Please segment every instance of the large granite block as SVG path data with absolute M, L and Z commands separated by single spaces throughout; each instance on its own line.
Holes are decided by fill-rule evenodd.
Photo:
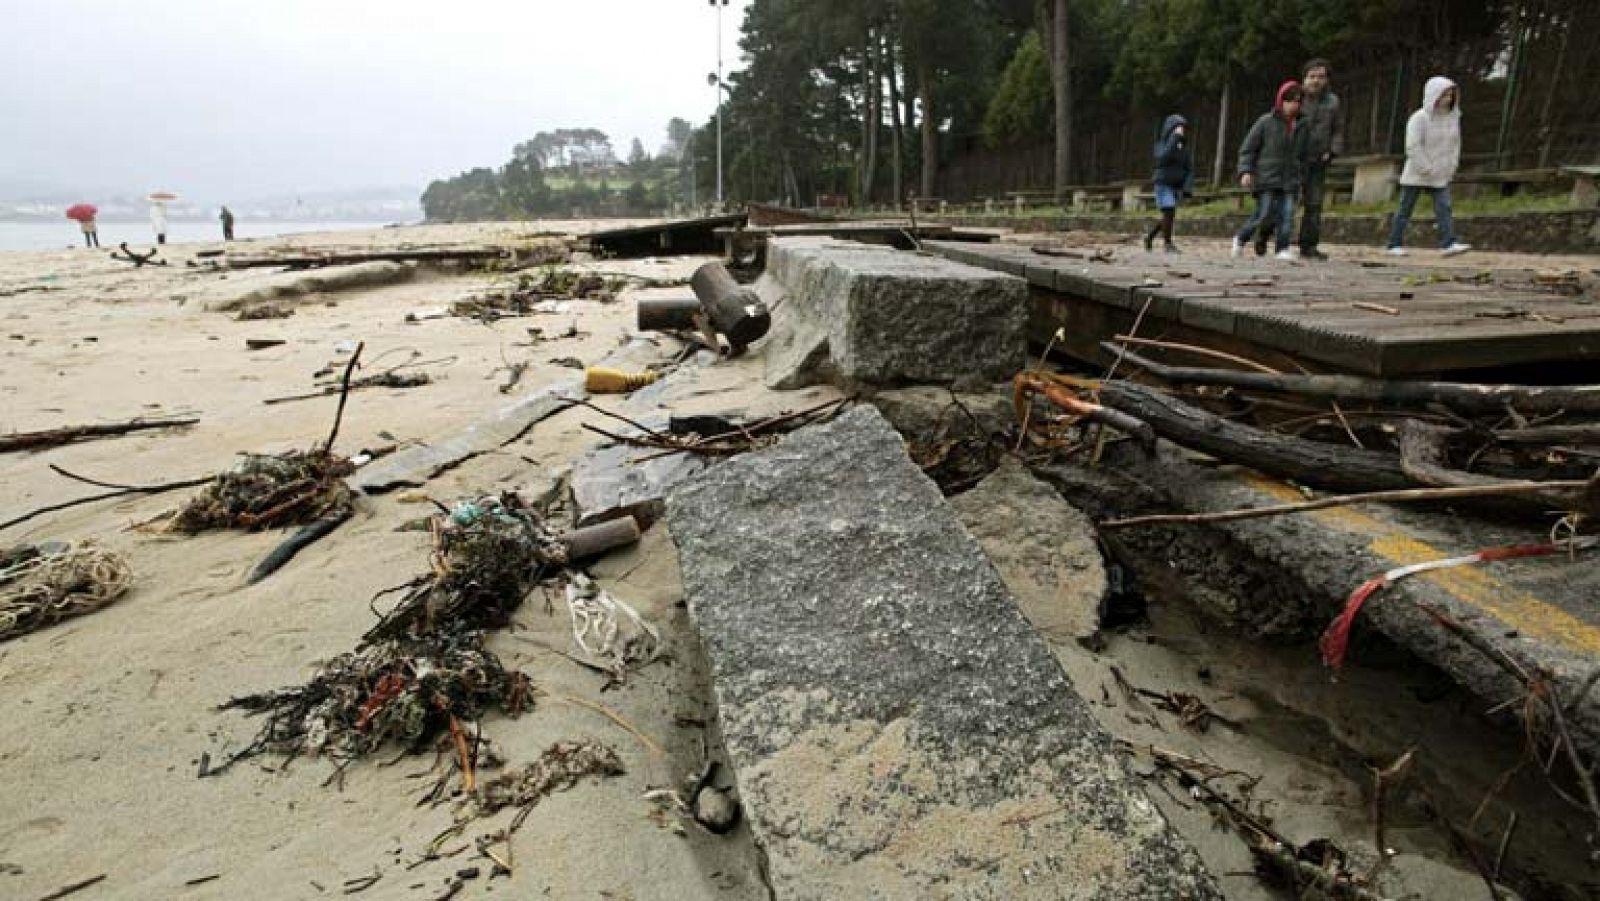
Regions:
M 775 312 L 766 375 L 770 387 L 799 387 L 825 380 L 847 385 L 891 386 L 914 383 L 993 382 L 1007 379 L 1025 365 L 1028 296 L 1025 280 L 919 253 L 825 238 L 789 238 L 770 241 L 768 271 L 787 293 Z
M 1190 847 L 1176 835 L 1127 770 L 986 558 L 932 483 L 908 460 L 903 443 L 875 409 L 858 406 L 832 423 L 795 432 L 775 447 L 714 466 L 676 489 L 668 501 L 668 524 L 679 551 L 691 613 L 711 661 L 722 729 L 751 826 L 769 858 L 771 883 L 778 899 L 1216 899 L 1222 896 Z

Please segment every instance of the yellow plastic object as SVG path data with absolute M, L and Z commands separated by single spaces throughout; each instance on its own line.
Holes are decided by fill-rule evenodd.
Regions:
M 613 394 L 628 393 L 651 384 L 659 379 L 659 374 L 653 371 L 647 371 L 635 374 L 602 367 L 591 367 L 586 370 L 585 386 L 587 391 L 598 394 Z

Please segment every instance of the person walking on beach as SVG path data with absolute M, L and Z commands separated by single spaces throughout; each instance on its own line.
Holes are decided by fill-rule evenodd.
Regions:
M 234 238 L 234 216 L 225 205 L 221 207 L 220 218 L 223 233 L 224 241 L 232 241 Z
M 1193 176 L 1192 156 L 1188 146 L 1188 122 L 1182 115 L 1173 114 L 1166 117 L 1160 136 L 1155 145 L 1155 170 L 1153 174 L 1153 191 L 1160 218 L 1145 235 L 1144 246 L 1147 251 L 1153 250 L 1154 237 L 1159 233 L 1163 238 L 1165 253 L 1180 253 L 1173 241 L 1173 232 L 1176 210 L 1182 196 L 1192 190 Z
M 1303 212 L 1299 235 L 1300 256 L 1304 259 L 1323 260 L 1328 258 L 1319 249 L 1327 173 L 1332 161 L 1344 152 L 1344 111 L 1339 98 L 1329 87 L 1331 68 L 1326 59 L 1316 58 L 1306 63 L 1303 73 L 1302 125 L 1307 132 L 1307 162 L 1302 180 L 1301 199 Z
M 152 202 L 150 209 L 150 221 L 158 245 L 166 244 L 167 222 L 167 213 L 165 203 L 161 202 Z
M 86 248 L 99 248 L 100 246 L 98 239 L 97 222 L 93 216 L 89 216 L 80 220 L 81 227 L 85 242 Z
M 1454 231 L 1452 202 L 1448 185 L 1458 169 L 1461 146 L 1459 96 L 1457 85 L 1448 77 L 1434 76 L 1426 82 L 1422 106 L 1411 115 L 1406 127 L 1406 161 L 1400 178 L 1401 194 L 1399 208 L 1394 217 L 1386 253 L 1397 256 L 1405 256 L 1404 235 L 1419 195 L 1425 190 L 1431 195 L 1442 255 L 1451 256 L 1469 251 L 1471 247 L 1458 241 Z
M 1290 241 L 1294 218 L 1293 212 L 1307 150 L 1307 130 L 1299 121 L 1302 89 L 1296 81 L 1283 82 L 1277 92 L 1273 110 L 1257 119 L 1242 143 L 1238 159 L 1241 187 L 1255 195 L 1255 210 L 1232 241 L 1231 256 L 1239 257 L 1245 244 L 1253 239 L 1257 256 L 1265 255 L 1268 232 L 1275 231 L 1275 249 L 1278 260 L 1293 260 Z

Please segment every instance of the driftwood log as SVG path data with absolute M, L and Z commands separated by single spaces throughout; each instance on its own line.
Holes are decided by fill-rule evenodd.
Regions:
M 301 269 L 381 261 L 398 262 L 486 262 L 510 257 L 507 249 L 495 247 L 477 247 L 473 248 L 427 248 L 359 251 L 348 250 L 319 253 L 308 251 L 294 254 L 226 255 L 222 264 L 231 269 L 283 267 Z
M 1343 401 L 1361 401 L 1408 409 L 1440 405 L 1465 415 L 1502 414 L 1510 407 L 1525 415 L 1547 415 L 1563 412 L 1575 414 L 1600 413 L 1600 385 L 1560 386 L 1496 385 L 1424 381 L 1394 381 L 1342 375 L 1273 374 L 1212 368 L 1178 367 L 1158 363 L 1108 341 L 1101 346 L 1107 353 L 1172 384 L 1211 385 L 1293 394 L 1303 397 Z
M 116 423 L 74 426 L 55 429 L 0 435 L 0 453 L 37 449 L 62 445 L 84 440 L 116 436 L 136 431 L 190 426 L 199 422 L 198 418 L 138 420 Z
M 1343 447 L 1269 432 L 1232 422 L 1149 387 L 1123 381 L 1102 382 L 1098 394 L 1101 405 L 1120 411 L 1148 424 L 1160 436 L 1179 445 L 1277 477 L 1324 489 L 1351 492 L 1418 487 L 1420 483 L 1405 472 L 1396 456 L 1375 451 Z

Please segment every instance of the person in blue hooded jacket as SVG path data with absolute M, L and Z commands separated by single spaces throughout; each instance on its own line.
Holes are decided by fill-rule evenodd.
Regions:
M 1173 232 L 1176 210 L 1183 195 L 1191 193 L 1193 185 L 1193 161 L 1189 146 L 1188 123 L 1182 115 L 1174 114 L 1166 117 L 1154 149 L 1155 165 L 1153 176 L 1153 191 L 1160 218 L 1145 235 L 1144 246 L 1147 251 L 1153 250 L 1153 243 L 1157 234 L 1162 235 L 1166 253 L 1180 253 L 1173 241 Z

